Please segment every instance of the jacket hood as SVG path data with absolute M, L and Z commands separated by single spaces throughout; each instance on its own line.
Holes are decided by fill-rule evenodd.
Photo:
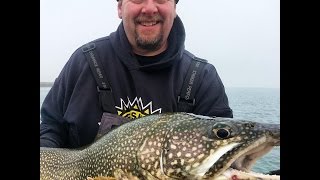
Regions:
M 170 66 L 181 59 L 184 49 L 185 35 L 185 31 L 184 26 L 180 18 L 177 15 L 174 21 L 172 28 L 168 38 L 168 46 L 165 54 L 162 59 L 156 62 L 150 64 L 144 65 L 140 65 L 133 52 L 130 44 L 124 31 L 123 22 L 121 22 L 116 31 L 110 34 L 111 45 L 119 58 L 127 67 L 130 70 L 137 69 L 145 71 L 161 69 L 165 68 Z

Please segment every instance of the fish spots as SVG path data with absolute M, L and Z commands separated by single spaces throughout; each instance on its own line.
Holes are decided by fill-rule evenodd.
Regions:
M 157 178 L 158 177 L 161 177 L 162 173 L 161 169 L 159 169 L 156 173 Z
M 185 153 L 185 157 L 189 158 L 190 156 L 191 158 L 191 153 Z
M 181 168 L 176 168 L 178 169 L 175 169 L 176 174 L 179 174 L 181 172 Z
M 254 131 L 250 131 L 251 127 L 247 124 L 237 121 L 231 121 L 221 118 L 203 118 L 185 113 L 174 113 L 172 114 L 162 114 L 154 116 L 150 115 L 123 125 L 115 129 L 108 134 L 81 151 L 76 150 L 74 151 L 63 150 L 53 151 L 41 151 L 40 170 L 41 179 L 68 179 L 72 180 L 81 179 L 86 179 L 87 176 L 100 175 L 114 177 L 113 172 L 119 169 L 129 174 L 132 174 L 140 179 L 148 179 L 149 175 L 155 176 L 155 179 L 162 179 L 170 174 L 178 179 L 190 179 L 190 171 L 203 168 L 208 158 L 213 157 L 219 153 L 218 149 L 228 144 L 232 141 L 242 144 L 226 152 L 220 151 L 220 156 L 215 160 L 215 165 L 207 164 L 208 172 L 206 172 L 208 178 L 226 166 L 230 160 L 236 156 L 247 147 L 251 145 L 254 140 L 270 131 L 260 130 L 257 125 Z M 228 139 L 220 139 L 214 134 L 208 137 L 208 132 L 212 132 L 214 126 L 228 129 L 231 135 Z
M 157 169 L 159 165 L 159 161 L 155 161 L 154 165 L 154 169 Z
M 191 166 L 189 165 L 185 167 L 185 170 L 188 171 L 191 169 Z
M 182 153 L 181 152 L 180 150 L 178 153 L 177 151 L 177 157 L 180 157 Z
M 193 164 L 192 167 L 195 168 L 199 166 L 200 164 L 201 163 L 197 162 Z
M 214 149 L 210 149 L 210 154 L 212 154 L 216 151 Z
M 197 156 L 197 159 L 202 159 L 205 155 L 206 154 L 201 154 Z
M 185 160 L 184 159 L 180 159 L 180 164 L 183 166 L 185 162 Z
M 195 160 L 195 158 L 191 158 L 186 162 L 191 163 Z
M 177 146 L 173 144 L 171 144 L 170 147 L 171 148 L 175 150 L 176 148 L 177 150 Z
M 179 163 L 177 162 L 179 161 L 175 160 L 169 164 L 173 165 L 177 165 Z

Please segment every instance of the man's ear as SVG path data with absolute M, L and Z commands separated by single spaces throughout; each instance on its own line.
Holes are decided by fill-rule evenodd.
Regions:
M 122 18 L 122 0 L 119 0 L 118 3 L 118 7 L 117 5 L 118 11 L 118 16 L 121 20 Z

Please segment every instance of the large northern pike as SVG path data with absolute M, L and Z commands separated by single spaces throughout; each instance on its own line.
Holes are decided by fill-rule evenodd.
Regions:
M 267 175 L 251 172 L 251 168 L 255 161 L 268 152 L 275 146 L 280 145 L 280 124 L 265 124 L 249 121 L 227 118 L 200 116 L 188 113 L 163 113 L 165 114 L 150 115 L 122 125 L 109 133 L 103 136 L 93 143 L 85 148 L 79 149 L 40 148 L 40 180 L 74 180 L 97 179 L 214 179 L 218 180 L 227 179 L 237 180 L 238 179 L 280 179 L 280 176 L 271 175 Z

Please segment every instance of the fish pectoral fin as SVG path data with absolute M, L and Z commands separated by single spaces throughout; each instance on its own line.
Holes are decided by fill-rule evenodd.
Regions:
M 116 178 L 114 177 L 100 176 L 95 177 L 91 178 L 93 177 L 87 177 L 87 180 L 116 180 Z

